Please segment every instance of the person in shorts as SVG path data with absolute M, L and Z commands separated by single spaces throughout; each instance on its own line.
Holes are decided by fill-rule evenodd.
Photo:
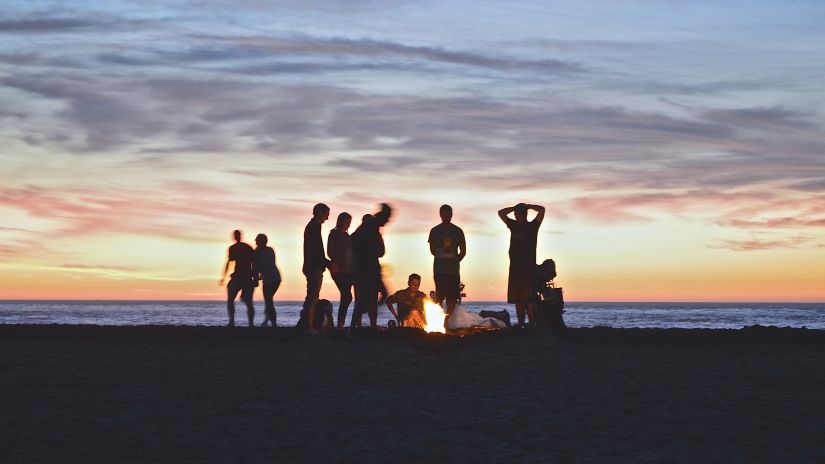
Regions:
M 251 246 L 241 241 L 242 235 L 241 230 L 234 230 L 232 235 L 236 242 L 228 248 L 228 256 L 219 285 L 223 285 L 231 262 L 235 263 L 234 272 L 230 275 L 230 279 L 227 285 L 227 310 L 229 322 L 228 327 L 235 327 L 235 307 L 234 302 L 239 292 L 247 308 L 248 322 L 251 328 L 254 323 L 254 307 L 252 302 L 253 292 L 257 282 L 254 278 L 253 262 L 254 258 L 254 251 Z
M 446 300 L 446 314 L 451 314 L 456 305 L 460 295 L 460 264 L 466 255 L 466 246 L 465 237 L 462 229 L 451 222 L 453 212 L 451 207 L 445 204 L 441 206 L 439 211 L 442 222 L 431 229 L 428 240 L 431 253 L 434 257 L 433 271 L 438 303 Z

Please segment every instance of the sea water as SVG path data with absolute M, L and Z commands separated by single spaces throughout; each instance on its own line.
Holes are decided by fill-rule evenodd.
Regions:
M 820 329 L 825 329 L 825 303 L 639 303 L 571 302 L 566 304 L 565 321 L 570 327 L 585 327 L 602 326 L 620 328 L 700 328 L 735 329 L 755 325 Z M 106 325 L 198 325 L 218 326 L 227 324 L 226 302 L 220 301 L 20 301 L 0 300 L 0 324 L 83 324 Z M 278 326 L 294 326 L 298 319 L 302 302 L 275 300 Z M 515 323 L 514 307 L 505 303 L 464 301 L 463 307 L 471 312 L 507 310 Z M 236 302 L 236 325 L 247 325 L 246 307 L 240 302 Z M 255 301 L 255 322 L 258 326 L 263 320 L 263 301 Z M 379 310 L 379 324 L 384 326 L 391 317 L 386 308 L 382 306 Z M 338 302 L 333 302 L 335 314 Z

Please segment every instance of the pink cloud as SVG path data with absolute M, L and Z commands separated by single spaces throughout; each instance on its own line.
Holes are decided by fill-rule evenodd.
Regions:
M 228 230 L 238 224 L 265 217 L 276 217 L 280 220 L 305 216 L 304 209 L 296 205 L 272 204 L 251 198 L 240 200 L 235 196 L 228 196 L 225 190 L 203 184 L 177 183 L 162 188 L 167 194 L 161 196 L 152 191 L 143 191 L 112 189 L 98 191 L 86 188 L 49 189 L 33 186 L 0 190 L 0 202 L 22 210 L 35 217 L 48 219 L 57 223 L 57 232 L 64 236 L 86 235 L 101 232 L 121 232 L 144 233 L 198 240 L 209 239 L 215 223 L 225 223 Z
M 730 249 L 736 251 L 753 251 L 770 250 L 780 248 L 799 248 L 808 245 L 813 241 L 813 237 L 805 236 L 797 236 L 783 239 L 770 239 L 764 240 L 760 239 L 742 240 L 725 240 L 717 244 L 707 246 L 711 248 Z
M 722 193 L 705 190 L 698 190 L 681 193 L 639 193 L 591 196 L 575 198 L 559 207 L 559 216 L 565 218 L 578 216 L 597 223 L 610 224 L 625 222 L 645 222 L 653 220 L 650 215 L 657 212 L 675 215 L 687 213 L 702 213 L 749 205 L 764 201 L 766 195 L 761 193 Z
M 757 204 L 738 209 L 720 218 L 719 224 L 725 226 L 746 229 L 773 229 L 814 228 L 825 227 L 825 196 L 814 196 L 801 199 L 781 199 Z

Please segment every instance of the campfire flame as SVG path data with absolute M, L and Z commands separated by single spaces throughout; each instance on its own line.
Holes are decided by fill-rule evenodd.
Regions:
M 428 299 L 424 300 L 425 325 L 424 330 L 429 333 L 433 332 L 446 333 L 444 323 L 446 315 L 442 308 L 438 304 Z

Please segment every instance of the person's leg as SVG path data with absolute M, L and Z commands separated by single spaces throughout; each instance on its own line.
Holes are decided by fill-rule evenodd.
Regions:
M 315 319 L 315 311 L 321 288 L 323 277 L 323 271 L 319 272 L 314 272 L 306 275 L 307 281 L 307 295 L 304 303 L 304 307 L 307 324 L 307 332 L 312 333 L 318 333 L 314 323 Z
M 365 279 L 362 273 L 353 274 L 354 302 L 353 309 L 350 325 L 348 332 L 348 338 L 354 338 L 356 329 L 361 327 L 362 315 L 364 310 L 365 292 L 366 290 L 364 286 Z
M 278 280 L 272 285 L 272 300 L 271 315 L 270 313 L 272 328 L 277 327 L 277 311 L 274 305 L 274 294 L 276 294 L 280 286 L 281 282 L 282 281 Z
M 519 328 L 520 327 L 524 327 L 525 323 L 525 309 L 526 304 L 522 303 L 515 303 L 518 323 Z
M 452 315 L 457 304 L 459 292 L 460 275 L 446 274 L 441 276 L 442 286 L 446 301 L 446 315 L 444 324 L 446 329 L 449 320 Z
M 337 320 L 337 327 L 340 329 L 344 327 L 347 313 L 349 306 L 351 303 L 353 298 L 352 291 L 352 276 L 348 274 L 339 274 L 333 278 L 340 293 L 340 297 Z
M 381 285 L 381 277 L 379 273 L 371 281 L 368 290 L 367 299 L 366 303 L 371 327 L 373 328 L 377 327 L 377 312 L 379 292 Z
M 433 278 L 435 285 L 436 299 L 438 299 L 434 302 L 440 306 L 445 298 L 445 288 L 443 280 L 443 274 L 434 274 Z
M 238 293 L 241 289 L 237 281 L 230 279 L 227 285 L 227 305 L 228 323 L 229 327 L 234 327 L 235 313 L 235 308 L 234 301 Z
M 247 308 L 248 324 L 249 328 L 254 326 L 254 311 L 253 300 L 254 284 L 250 281 L 244 283 L 241 293 L 241 298 Z
M 527 315 L 529 322 L 529 326 L 531 327 L 535 327 L 536 325 L 536 318 L 535 320 L 536 312 L 536 304 L 533 302 L 529 302 L 531 303 L 527 303 Z
M 262 283 L 262 291 L 264 299 L 265 309 L 265 318 L 262 326 L 266 326 L 267 322 L 271 321 L 274 328 L 274 308 L 272 299 L 274 294 L 275 285 L 274 281 L 269 283 Z

